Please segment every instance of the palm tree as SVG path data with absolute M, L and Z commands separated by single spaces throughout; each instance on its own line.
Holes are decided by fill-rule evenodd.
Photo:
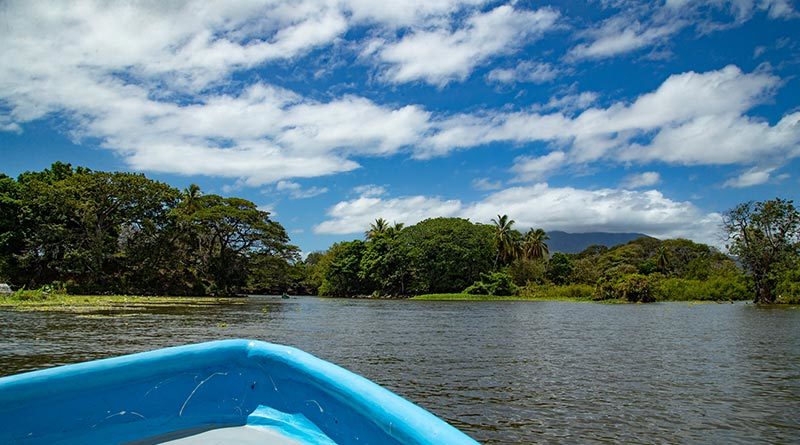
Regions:
M 505 263 L 509 263 L 517 256 L 518 246 L 514 236 L 512 227 L 515 221 L 509 219 L 507 215 L 498 215 L 499 218 L 491 220 L 495 227 L 495 239 L 497 247 L 497 255 L 495 261 L 496 268 L 499 260 Z
M 202 194 L 199 186 L 193 183 L 183 191 L 183 195 L 182 197 L 184 208 L 190 213 L 196 210 L 198 205 L 198 200 Z
M 528 259 L 545 259 L 549 254 L 549 248 L 546 242 L 550 238 L 543 229 L 539 228 L 535 229 L 531 228 L 525 235 L 523 243 L 523 250 L 524 256 Z
M 368 239 L 373 239 L 380 235 L 386 234 L 389 229 L 389 224 L 385 219 L 381 218 L 377 218 L 374 223 L 371 223 L 369 230 L 365 232 L 365 237 Z
M 394 224 L 386 229 L 386 233 L 390 238 L 394 238 L 397 237 L 404 227 L 404 224 L 395 222 Z
M 656 259 L 656 263 L 659 270 L 662 274 L 666 274 L 670 264 L 668 253 L 667 249 L 662 245 L 658 250 Z

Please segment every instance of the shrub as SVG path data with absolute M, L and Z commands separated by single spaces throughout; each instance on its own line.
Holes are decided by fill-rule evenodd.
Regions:
M 734 275 L 723 275 L 713 276 L 705 280 L 673 278 L 662 279 L 658 284 L 659 291 L 664 299 L 676 301 L 703 300 L 736 300 L 749 299 L 752 293 L 744 276 L 740 274 Z
M 481 274 L 481 278 L 463 291 L 468 294 L 479 295 L 486 295 L 507 296 L 516 295 L 518 291 L 518 287 L 514 284 L 511 276 L 505 272 L 494 272 L 487 274 Z
M 655 285 L 655 280 L 649 276 L 638 274 L 629 274 L 619 279 L 615 284 L 615 292 L 622 298 L 630 302 L 642 302 L 644 303 L 656 301 L 657 289 Z
M 593 300 L 624 299 L 630 302 L 653 302 L 657 300 L 660 293 L 657 284 L 659 279 L 658 275 L 647 276 L 639 274 L 627 274 L 615 279 L 613 278 L 601 278 L 596 285 L 593 296 Z
M 521 290 L 522 295 L 529 298 L 554 299 L 590 299 L 593 295 L 594 289 L 592 286 L 583 284 L 572 284 L 568 285 L 557 286 L 547 285 L 530 285 Z

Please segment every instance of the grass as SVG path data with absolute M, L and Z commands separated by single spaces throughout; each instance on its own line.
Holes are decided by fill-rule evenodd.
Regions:
M 167 307 L 208 306 L 220 304 L 239 304 L 244 302 L 236 298 L 143 296 L 119 295 L 69 295 L 53 293 L 47 293 L 37 290 L 33 291 L 21 290 L 8 295 L 0 296 L 0 309 L 12 309 L 26 311 L 53 311 L 82 313 L 108 310 L 121 311 L 135 311 L 155 307 Z

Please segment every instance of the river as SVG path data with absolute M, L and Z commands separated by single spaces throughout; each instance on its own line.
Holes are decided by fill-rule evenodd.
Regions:
M 40 368 L 182 344 L 225 338 L 249 338 L 295 346 L 360 374 L 425 407 L 483 443 L 659 443 L 670 442 L 739 443 L 800 443 L 800 307 L 760 307 L 750 304 L 708 304 L 666 303 L 642 305 L 616 305 L 558 302 L 452 302 L 352 300 L 311 298 L 250 297 L 244 303 L 186 307 L 160 306 L 127 311 L 86 314 L 0 310 L 0 374 L 6 375 Z

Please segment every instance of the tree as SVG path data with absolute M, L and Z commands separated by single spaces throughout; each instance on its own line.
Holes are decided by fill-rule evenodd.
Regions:
M 324 272 L 324 278 L 319 290 L 320 295 L 338 297 L 348 297 L 370 293 L 361 278 L 360 267 L 365 248 L 365 242 L 358 240 L 336 243 L 331 247 L 326 255 L 331 257 Z
M 198 186 L 192 185 L 183 192 L 140 174 L 95 171 L 56 162 L 48 170 L 22 173 L 16 180 L 0 175 L 0 273 L 17 286 L 38 287 L 56 282 L 63 283 L 70 292 L 186 295 L 227 294 L 240 292 L 249 283 L 276 285 L 292 281 L 291 274 L 296 275 L 297 249 L 289 244 L 285 229 L 249 201 L 201 194 Z
M 666 275 L 670 264 L 668 250 L 662 245 L 658 250 L 656 260 L 656 262 L 659 272 Z
M 389 224 L 385 219 L 381 218 L 377 218 L 374 223 L 371 223 L 369 230 L 365 232 L 365 237 L 368 239 L 372 239 L 378 236 L 385 234 L 389 228 Z
M 545 259 L 549 254 L 549 249 L 546 242 L 549 238 L 544 230 L 540 228 L 534 230 L 531 228 L 525 235 L 523 241 L 522 250 L 525 258 L 531 260 L 540 259 Z
M 494 225 L 494 236 L 497 252 L 495 258 L 495 269 L 499 263 L 502 264 L 508 264 L 518 256 L 518 246 L 514 234 L 513 226 L 516 221 L 509 219 L 508 215 L 498 215 L 497 219 L 491 220 Z
M 425 220 L 413 226 L 403 229 L 397 241 L 407 256 L 411 275 L 408 293 L 412 294 L 427 293 L 459 292 L 481 278 L 479 274 L 492 271 L 495 254 L 492 227 L 488 225 L 474 224 L 463 218 L 434 218 Z
M 792 201 L 777 198 L 769 201 L 743 203 L 728 211 L 723 218 L 724 228 L 728 237 L 728 249 L 730 253 L 737 256 L 752 278 L 755 286 L 755 302 L 768 303 L 775 303 L 775 292 L 781 272 L 792 265 L 800 255 L 800 216 Z
M 205 293 L 228 295 L 235 293 L 247 283 L 248 264 L 251 259 L 266 255 L 280 257 L 287 261 L 297 261 L 297 247 L 288 244 L 289 239 L 284 228 L 270 219 L 269 212 L 259 210 L 255 204 L 250 201 L 239 198 L 226 198 L 216 195 L 204 195 L 194 198 L 191 206 L 184 202 L 176 208 L 176 214 L 183 227 L 187 229 L 182 235 L 187 252 L 186 259 L 190 266 L 197 270 L 198 277 L 206 288 Z M 262 259 L 263 264 L 270 263 Z
M 548 279 L 554 283 L 559 285 L 568 283 L 570 281 L 570 277 L 573 271 L 573 265 L 568 255 L 563 253 L 557 252 L 550 259 L 547 264 L 546 274 Z
M 16 274 L 15 260 L 13 254 L 18 250 L 24 241 L 20 228 L 20 217 L 21 219 L 22 202 L 19 198 L 19 187 L 17 182 L 13 179 L 0 173 L 0 282 L 8 282 L 12 276 Z

